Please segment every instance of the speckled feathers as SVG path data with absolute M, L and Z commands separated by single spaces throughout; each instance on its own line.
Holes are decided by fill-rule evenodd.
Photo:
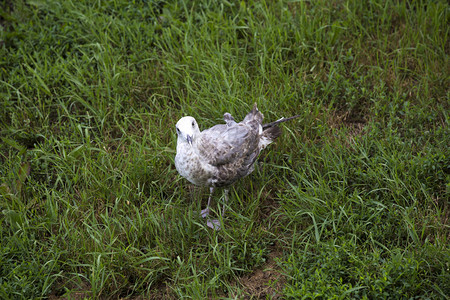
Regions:
M 263 130 L 263 116 L 255 104 L 252 111 L 248 113 L 242 122 L 236 123 L 230 113 L 225 113 L 224 118 L 225 124 L 219 124 L 200 132 L 194 117 L 182 117 L 177 124 L 177 131 L 178 137 L 175 164 L 179 173 L 191 182 L 197 185 L 215 187 L 228 186 L 237 180 L 250 174 L 254 169 L 254 164 L 260 152 L 264 148 L 280 135 L 281 131 L 276 122 Z M 281 118 L 278 122 L 284 122 Z

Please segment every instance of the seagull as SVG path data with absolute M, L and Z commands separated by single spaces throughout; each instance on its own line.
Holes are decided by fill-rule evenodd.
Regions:
M 207 206 L 201 213 L 201 217 L 206 218 L 210 212 L 210 203 L 215 188 L 224 188 L 225 203 L 223 205 L 222 217 L 225 213 L 225 204 L 228 200 L 229 187 L 235 182 L 253 172 L 255 163 L 261 151 L 276 139 L 281 134 L 281 130 L 277 125 L 300 116 L 298 115 L 288 118 L 283 118 L 271 123 L 263 124 L 263 115 L 258 109 L 255 102 L 252 110 L 248 113 L 242 122 L 237 123 L 230 113 L 224 113 L 225 124 L 219 124 L 200 132 L 198 124 L 194 118 L 190 116 L 183 117 L 176 123 L 177 143 L 175 162 L 176 168 L 180 175 L 195 185 L 209 187 L 210 191 Z M 216 230 L 220 229 L 220 220 L 207 220 L 207 226 Z

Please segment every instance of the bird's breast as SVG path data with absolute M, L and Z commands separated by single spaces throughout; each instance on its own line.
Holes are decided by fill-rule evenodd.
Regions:
M 192 183 L 197 185 L 204 186 L 209 185 L 208 181 L 211 176 L 212 169 L 200 160 L 199 156 L 194 152 L 190 146 L 186 147 L 177 147 L 177 153 L 175 159 L 175 164 L 176 168 L 180 175 L 187 179 Z

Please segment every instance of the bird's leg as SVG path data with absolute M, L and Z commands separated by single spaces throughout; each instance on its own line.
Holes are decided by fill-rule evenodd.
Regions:
M 201 217 L 204 218 L 208 216 L 210 211 L 210 209 L 209 209 L 212 196 L 213 192 L 214 192 L 214 188 L 212 187 L 210 187 L 210 194 L 208 200 L 207 206 L 206 209 L 202 210 L 201 213 Z
M 222 217 L 224 216 L 225 212 L 225 207 L 228 202 L 228 197 L 229 189 L 224 189 L 224 196 L 225 202 L 223 204 L 223 208 Z
M 208 220 L 207 222 L 207 226 L 215 230 L 220 230 L 221 228 L 220 222 L 219 219 L 214 219 L 212 220 Z M 224 189 L 224 200 L 222 213 L 222 217 L 224 216 L 225 212 L 226 205 L 228 202 L 228 195 L 229 191 L 228 189 Z

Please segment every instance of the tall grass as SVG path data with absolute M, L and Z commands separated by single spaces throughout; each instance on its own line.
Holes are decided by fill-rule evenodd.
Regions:
M 450 294 L 448 201 L 450 185 L 449 104 L 449 5 L 444 1 L 201 1 L 81 1 L 23 0 L 0 3 L 0 139 L 0 296 L 5 299 L 74 298 L 245 298 L 256 287 L 272 286 L 271 292 L 252 296 L 274 298 L 445 298 Z M 211 231 L 198 215 L 207 198 L 207 190 L 193 187 L 178 175 L 174 167 L 175 143 L 174 123 L 183 115 L 194 115 L 203 130 L 221 121 L 224 111 L 242 119 L 255 101 L 267 120 L 298 114 L 302 117 L 283 126 L 283 135 L 261 155 L 256 172 L 234 185 L 221 231 Z M 220 193 L 215 193 L 214 210 L 221 206 Z M 267 277 L 248 279 L 262 270 Z M 274 254 L 275 270 L 267 271 Z

